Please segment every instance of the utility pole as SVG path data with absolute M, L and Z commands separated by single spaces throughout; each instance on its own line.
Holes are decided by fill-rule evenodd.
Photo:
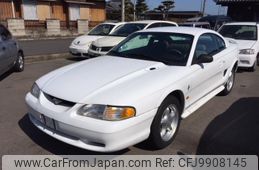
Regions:
M 121 21 L 124 22 L 125 22 L 125 0 L 121 0 L 121 9 L 122 7 L 121 12 Z
M 203 0 L 202 11 L 202 15 L 204 16 L 205 15 L 206 3 L 207 0 Z
M 202 13 L 204 17 L 205 14 L 206 4 L 206 0 L 203 0 L 203 6 Z
M 133 13 L 134 19 L 132 20 L 136 21 L 136 0 L 134 0 L 134 4 L 133 2 L 134 8 L 134 15 Z

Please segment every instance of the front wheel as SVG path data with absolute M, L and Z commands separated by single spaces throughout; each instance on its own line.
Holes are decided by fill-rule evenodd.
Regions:
M 247 69 L 251 72 L 254 72 L 256 69 L 256 64 L 257 66 L 256 62 L 255 62 L 252 67 L 251 67 Z
M 163 102 L 159 108 L 156 116 L 155 117 L 151 126 L 151 132 L 148 140 L 152 145 L 155 149 L 160 149 L 164 148 L 170 144 L 171 144 L 176 135 L 177 132 L 180 124 L 180 104 L 178 100 L 173 96 L 168 96 Z
M 18 72 L 22 72 L 24 69 L 24 57 L 22 52 L 19 52 L 17 56 L 17 57 L 14 67 L 14 71 Z
M 225 96 L 229 94 L 232 90 L 234 86 L 235 76 L 235 72 L 234 68 L 231 72 L 225 85 L 225 89 L 220 93 L 220 95 Z

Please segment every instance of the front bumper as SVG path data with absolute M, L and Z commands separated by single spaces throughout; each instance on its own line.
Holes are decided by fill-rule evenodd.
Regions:
M 71 53 L 73 56 L 84 57 L 90 57 L 88 56 L 88 52 L 89 46 L 88 45 L 86 46 L 77 46 L 71 45 L 69 48 L 70 55 Z
M 150 133 L 150 128 L 154 117 L 156 113 L 157 109 L 145 113 L 133 118 L 121 121 L 108 121 L 93 119 L 94 118 L 83 117 L 76 114 L 76 110 L 83 105 L 77 104 L 71 108 L 54 108 L 54 104 L 50 103 L 44 99 L 44 95 L 41 94 L 39 100 L 37 99 L 29 93 L 26 96 L 26 102 L 28 107 L 28 111 L 31 122 L 39 129 L 49 135 L 59 140 L 72 145 L 85 149 L 93 151 L 102 152 L 111 152 L 120 150 L 128 147 L 138 143 L 147 139 Z M 43 115 L 53 120 L 55 124 L 54 128 L 48 126 L 41 121 L 41 116 Z
M 247 55 L 239 54 L 238 57 L 239 58 L 238 65 L 239 67 L 243 67 L 248 68 L 253 67 L 256 61 L 256 56 L 257 58 L 256 54 L 251 55 Z
M 92 57 L 96 57 L 105 55 L 109 52 L 108 51 L 106 52 L 100 51 L 96 51 L 89 48 L 88 53 L 89 56 Z

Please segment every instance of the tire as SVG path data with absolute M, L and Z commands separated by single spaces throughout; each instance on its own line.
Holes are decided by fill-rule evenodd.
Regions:
M 18 52 L 17 58 L 15 63 L 14 68 L 13 66 L 14 71 L 18 72 L 22 72 L 24 69 L 24 57 L 22 52 Z
M 155 149 L 161 149 L 171 144 L 175 137 L 178 131 L 180 124 L 180 114 L 181 116 L 180 109 L 180 104 L 177 98 L 173 96 L 169 96 L 164 100 L 159 108 L 157 113 L 152 123 L 151 128 L 151 132 L 148 141 L 152 146 Z M 174 116 L 170 118 L 172 119 L 167 119 L 171 116 Z
M 257 66 L 256 62 L 255 62 L 252 67 L 248 68 L 249 73 L 250 72 L 254 72 L 256 69 L 256 64 Z
M 256 60 L 257 66 L 259 66 L 259 55 L 258 53 Z
M 227 96 L 232 90 L 234 86 L 235 78 L 235 71 L 234 68 L 231 72 L 231 74 L 227 81 L 225 85 L 225 89 L 219 94 L 222 96 Z

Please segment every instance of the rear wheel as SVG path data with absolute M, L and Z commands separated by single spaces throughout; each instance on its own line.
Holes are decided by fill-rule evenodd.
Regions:
M 180 104 L 176 97 L 172 96 L 168 96 L 163 102 L 159 108 L 157 114 L 154 119 L 151 128 L 151 133 L 148 140 L 152 144 L 155 149 L 161 149 L 171 144 L 175 137 L 177 133 L 180 123 Z
M 18 52 L 17 58 L 14 66 L 14 71 L 18 72 L 22 72 L 24 69 L 24 57 L 22 52 Z
M 225 85 L 225 89 L 219 94 L 225 96 L 229 94 L 232 90 L 234 86 L 235 76 L 235 70 L 233 69 L 230 74 L 228 79 Z

